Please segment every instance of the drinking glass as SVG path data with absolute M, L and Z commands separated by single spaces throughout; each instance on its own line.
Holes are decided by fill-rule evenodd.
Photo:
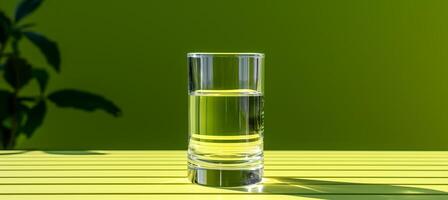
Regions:
M 254 184 L 262 181 L 263 169 L 263 143 L 264 117 L 264 85 L 263 81 L 264 71 L 264 54 L 258 53 L 188 53 L 189 79 L 189 135 L 188 158 L 188 176 L 191 181 L 200 185 L 228 187 Z

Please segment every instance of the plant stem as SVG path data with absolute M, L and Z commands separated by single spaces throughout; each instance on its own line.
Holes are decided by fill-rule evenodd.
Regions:
M 9 149 L 13 149 L 15 145 L 17 135 L 18 135 L 19 122 L 18 115 L 18 106 L 17 102 L 18 98 L 19 88 L 14 87 L 13 95 L 11 105 L 12 103 L 11 116 L 11 131 L 10 140 L 8 143 L 7 148 Z M 13 55 L 18 57 L 19 55 L 18 42 L 18 38 L 14 38 L 12 41 L 12 45 Z M 20 72 L 16 71 L 16 80 L 19 80 L 18 73 Z
M 6 42 L 0 47 L 0 62 L 4 54 L 4 51 L 8 41 L 4 41 Z
M 13 149 L 15 145 L 17 135 L 18 127 L 18 112 L 17 108 L 18 106 L 17 104 L 18 90 L 15 89 L 14 92 L 12 99 L 12 112 L 11 129 L 11 133 L 9 144 L 7 145 L 7 149 Z
M 4 55 L 4 52 L 6 47 L 8 43 L 8 39 L 10 38 L 7 38 L 5 42 L 1 45 L 0 50 L 0 62 L 1 62 Z M 3 126 L 1 127 L 0 128 L 3 129 L 5 130 L 2 130 L 0 136 L 0 138 L 1 136 L 3 140 L 6 140 L 7 136 L 5 135 L 11 134 L 7 132 L 9 131 L 7 129 L 6 131 Z M 9 147 L 9 140 L 8 143 L 3 143 L 2 145 L 3 149 L 8 149 Z M 3 123 L 3 121 L 0 121 L 0 123 Z
M 12 46 L 13 54 L 14 55 L 18 57 L 20 53 L 18 46 L 18 39 L 14 39 L 12 42 Z

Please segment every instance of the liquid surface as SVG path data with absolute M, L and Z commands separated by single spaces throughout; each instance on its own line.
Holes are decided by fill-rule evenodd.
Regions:
M 260 93 L 253 90 L 200 90 L 190 94 L 189 105 L 190 118 L 189 127 L 190 134 L 189 147 L 189 166 L 195 168 L 218 169 L 254 169 L 262 167 L 263 151 L 263 97 Z

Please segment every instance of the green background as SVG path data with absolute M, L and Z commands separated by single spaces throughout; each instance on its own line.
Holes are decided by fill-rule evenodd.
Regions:
M 243 52 L 262 52 L 266 54 L 265 149 L 424 149 L 429 150 L 448 149 L 448 1 L 442 0 L 276 0 L 228 0 L 224 1 L 194 0 L 189 1 L 159 0 L 47 0 L 37 12 L 25 20 L 38 23 L 36 30 L 59 42 L 62 53 L 62 75 L 53 75 L 48 89 L 76 88 L 98 93 L 114 100 L 124 111 L 123 118 L 114 118 L 102 112 L 88 113 L 70 109 L 60 109 L 51 104 L 46 122 L 31 139 L 21 139 L 17 148 L 62 149 L 187 149 L 187 76 L 186 53 L 194 51 Z M 46 65 L 38 51 L 28 43 L 22 43 L 23 53 L 40 66 Z M 0 0 L 1 8 L 11 14 L 16 0 Z

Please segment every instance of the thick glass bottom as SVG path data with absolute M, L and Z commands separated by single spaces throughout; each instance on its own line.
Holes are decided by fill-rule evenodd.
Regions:
M 248 185 L 259 183 L 262 181 L 263 172 L 263 168 L 254 169 L 250 170 L 222 170 L 212 169 L 194 168 L 190 167 L 188 170 L 188 177 L 191 182 L 197 184 L 206 186 L 227 187 L 243 186 Z

